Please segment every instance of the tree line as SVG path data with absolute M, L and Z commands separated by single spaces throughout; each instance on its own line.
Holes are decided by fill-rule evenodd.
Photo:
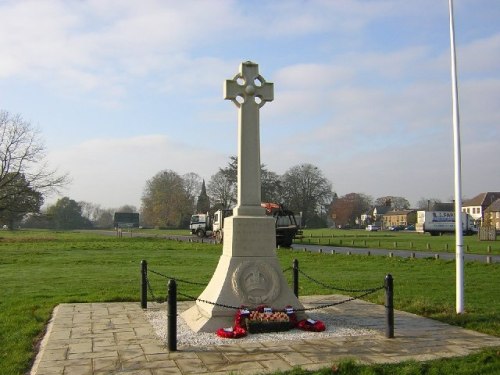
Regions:
M 309 228 L 326 227 L 334 223 L 343 227 L 355 227 L 361 225 L 360 217 L 375 207 L 388 207 L 394 211 L 410 209 L 410 203 L 406 198 L 397 196 L 384 196 L 375 199 L 363 193 L 349 193 L 340 197 L 332 190 L 332 184 L 318 167 L 311 164 L 300 164 L 289 169 L 281 176 L 261 164 L 261 197 L 263 202 L 280 203 L 297 214 L 301 213 L 302 225 Z M 187 228 L 191 214 L 196 213 L 214 212 L 219 209 L 227 209 L 235 206 L 237 198 L 237 157 L 232 156 L 226 166 L 213 175 L 207 183 L 193 172 L 182 176 L 171 170 L 161 171 L 148 181 L 142 197 L 142 219 L 145 226 L 164 227 Z M 430 202 L 439 203 L 438 199 L 422 199 L 417 204 L 417 209 L 426 209 Z
M 146 182 L 141 200 L 140 216 L 142 226 L 158 228 L 188 228 L 191 215 L 197 213 L 214 212 L 219 209 L 233 208 L 237 201 L 237 157 L 231 157 L 227 166 L 218 170 L 207 183 L 199 175 L 192 173 L 181 175 L 171 170 L 160 171 Z M 310 164 L 303 164 L 291 168 L 281 176 L 268 170 L 264 165 L 261 166 L 263 202 L 272 202 L 284 204 L 288 208 L 302 213 L 303 225 L 322 227 L 326 225 L 325 207 L 330 203 L 333 195 L 331 185 L 318 168 Z M 134 206 L 125 206 L 115 209 L 106 209 L 90 202 L 77 202 L 65 196 L 41 212 L 28 214 L 23 221 L 23 227 L 62 229 L 91 228 L 110 228 L 113 224 L 114 212 L 138 212 Z
M 69 176 L 48 168 L 45 160 L 46 152 L 38 130 L 20 116 L 0 109 L 0 222 L 11 229 L 20 224 L 27 227 L 62 229 L 89 228 L 112 228 L 114 212 L 138 212 L 137 208 L 129 205 L 117 208 L 104 208 L 90 202 L 77 202 L 65 196 L 42 211 L 45 197 L 56 192 L 70 182 Z M 360 216 L 374 206 L 390 204 L 393 210 L 410 208 L 409 202 L 403 197 L 386 196 L 375 199 L 363 193 L 350 193 L 340 197 L 332 190 L 332 184 L 318 167 L 307 162 L 290 168 L 281 176 L 261 164 L 261 193 L 262 201 L 282 204 L 288 209 L 301 214 L 303 225 L 309 227 L 325 227 L 332 220 L 343 225 L 355 225 Z M 180 174 L 168 169 L 160 171 L 146 182 L 141 199 L 141 224 L 147 227 L 170 228 L 187 228 L 191 214 L 210 212 L 234 207 L 237 202 L 237 157 L 231 156 L 226 167 L 221 167 L 207 182 L 195 173 Z M 431 201 L 439 203 L 439 199 L 420 199 L 416 208 L 426 209 Z
M 69 182 L 69 176 L 65 174 L 60 174 L 55 170 L 48 168 L 46 160 L 46 151 L 43 143 L 40 138 L 40 132 L 21 116 L 12 114 L 0 109 L 0 218 L 6 226 L 11 228 L 27 214 L 39 212 L 44 202 L 44 196 L 57 191 Z
M 146 182 L 146 186 L 143 193 L 141 213 L 144 225 L 155 227 L 179 227 L 183 228 L 188 226 L 190 217 L 194 213 L 214 212 L 219 209 L 226 209 L 234 207 L 237 202 L 237 157 L 231 156 L 226 167 L 220 169 L 206 182 L 198 174 L 190 173 L 181 176 L 173 170 L 165 170 L 158 173 Z M 286 208 L 298 213 L 302 213 L 303 225 L 325 226 L 326 218 L 321 215 L 324 206 L 330 203 L 333 196 L 332 185 L 319 168 L 311 164 L 302 164 L 290 168 L 281 176 L 269 170 L 265 165 L 261 165 L 261 197 L 263 202 L 282 203 Z
M 375 207 L 386 207 L 392 211 L 406 210 L 411 209 L 410 203 L 406 198 L 397 196 L 383 196 L 375 199 L 363 193 L 349 193 L 340 197 L 332 190 L 332 185 L 319 168 L 311 164 L 302 164 L 290 168 L 281 176 L 261 165 L 261 194 L 263 202 L 280 203 L 296 213 L 301 213 L 302 225 L 311 228 L 329 226 L 333 224 L 343 227 L 356 227 L 361 225 L 361 216 L 369 212 Z M 171 170 L 165 170 L 160 172 L 147 182 L 142 199 L 143 223 L 148 226 L 186 228 L 192 213 L 202 213 L 231 208 L 236 204 L 237 184 L 237 158 L 232 156 L 226 167 L 222 168 L 206 183 L 197 174 L 191 173 L 182 176 Z M 441 201 L 435 198 L 420 198 L 415 209 L 425 209 Z

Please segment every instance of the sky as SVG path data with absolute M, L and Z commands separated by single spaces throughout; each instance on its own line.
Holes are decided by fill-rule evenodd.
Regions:
M 46 198 L 49 203 L 63 196 L 112 208 L 130 204 L 139 208 L 146 181 L 164 169 L 183 174 L 194 172 L 207 181 L 237 153 L 237 107 L 223 97 L 223 81 L 234 78 L 242 61 L 254 61 L 265 81 L 274 83 L 274 101 L 265 104 L 260 111 L 261 160 L 271 172 L 282 174 L 294 166 L 307 162 L 318 167 L 340 197 L 353 191 L 377 198 L 388 195 L 406 197 L 413 206 L 422 198 L 450 201 L 454 195 L 453 133 L 448 0 L 299 0 L 275 1 L 212 0 L 208 1 L 128 0 L 0 0 L 0 109 L 20 115 L 40 130 L 50 167 L 69 174 L 72 181 L 59 195 Z M 463 198 L 471 198 L 484 191 L 500 191 L 500 2 L 496 0 L 454 0 L 459 97 Z

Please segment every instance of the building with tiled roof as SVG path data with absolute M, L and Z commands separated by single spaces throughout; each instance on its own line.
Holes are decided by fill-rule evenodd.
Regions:
M 465 201 L 462 204 L 462 211 L 467 213 L 473 217 L 477 221 L 483 221 L 484 213 L 487 208 L 494 202 L 498 199 L 500 199 L 500 192 L 487 192 L 479 194 L 473 198 Z
M 496 231 L 500 231 L 500 199 L 497 199 L 485 209 L 484 214 L 484 222 L 488 222 L 488 226 L 495 227 Z
M 416 224 L 417 220 L 417 210 L 399 210 L 397 211 L 389 211 L 383 215 L 383 229 L 387 229 L 391 227 L 398 227 L 403 226 L 405 227 L 412 224 Z

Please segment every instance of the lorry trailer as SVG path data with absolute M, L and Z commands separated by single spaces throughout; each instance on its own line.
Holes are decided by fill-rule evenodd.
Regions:
M 434 236 L 437 235 L 441 235 L 447 233 L 455 233 L 455 213 L 452 211 L 425 211 L 417 211 L 417 222 L 415 228 L 416 232 L 425 233 L 429 233 Z M 473 218 L 468 214 L 462 211 L 462 230 L 465 235 L 470 235 L 478 231 Z

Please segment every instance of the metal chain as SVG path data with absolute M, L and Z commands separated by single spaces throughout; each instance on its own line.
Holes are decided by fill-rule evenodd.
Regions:
M 339 291 L 355 293 L 360 292 L 370 292 L 375 291 L 380 289 L 380 287 L 367 289 L 351 289 L 336 287 L 329 285 L 326 284 L 320 281 L 313 278 L 302 271 L 302 270 L 298 269 L 299 272 L 304 276 L 311 281 L 320 285 L 328 289 L 330 289 Z
M 168 276 L 156 271 L 149 269 L 148 268 L 148 272 L 164 277 L 164 278 L 173 279 L 177 282 L 181 282 L 194 285 L 200 285 L 204 286 L 208 285 L 206 283 L 202 283 L 185 280 L 172 277 Z
M 197 301 L 209 304 L 220 307 L 237 310 L 241 309 L 241 306 L 236 307 L 236 306 L 227 305 L 209 301 L 197 298 L 177 291 L 177 294 L 181 296 L 185 297 L 192 301 Z
M 302 271 L 303 270 L 297 269 L 301 274 L 311 281 L 329 289 L 347 292 L 365 292 L 358 296 L 352 297 L 345 300 L 322 305 L 308 308 L 294 309 L 294 311 L 299 312 L 311 311 L 335 306 L 359 299 L 385 288 L 384 286 L 368 289 L 352 289 L 333 287 L 313 278 Z M 192 301 L 197 301 L 229 309 L 237 310 L 241 309 L 241 306 L 233 306 L 209 301 L 194 297 L 177 291 L 177 294 L 186 298 Z M 161 273 L 150 269 L 149 272 L 166 278 L 173 279 L 177 281 L 195 285 L 201 285 L 205 286 L 207 284 L 189 281 L 170 277 Z M 147 287 L 153 299 L 159 303 L 163 303 L 156 299 L 147 275 L 146 277 Z M 292 266 L 282 271 L 283 273 L 292 269 Z
M 293 308 L 295 312 L 301 312 L 312 311 L 316 310 L 335 306 L 339 305 L 358 299 L 362 298 L 368 295 L 376 292 L 384 288 L 384 286 L 377 288 L 375 288 L 365 293 L 358 296 L 352 297 L 345 300 L 322 305 L 308 308 L 297 309 Z M 241 309 L 241 306 L 238 307 L 209 301 L 194 297 L 177 291 L 177 294 L 186 298 L 192 301 L 198 301 L 204 303 L 210 304 L 212 305 L 229 309 L 237 310 Z
M 214 302 L 194 297 L 177 291 L 177 294 L 181 296 L 185 297 L 192 301 L 197 301 L 209 304 L 216 306 L 225 308 L 229 309 L 238 310 L 242 309 L 242 306 L 233 306 Z M 254 309 L 246 307 L 245 308 L 250 311 L 254 311 Z M 273 311 L 286 311 L 284 310 L 279 310 L 273 309 Z M 295 308 L 294 311 L 296 311 Z
M 156 299 L 151 286 L 149 280 L 147 276 L 146 277 L 146 281 L 148 289 L 149 292 L 154 300 L 156 300 Z
M 164 301 L 160 301 L 160 299 L 156 298 L 155 294 L 153 292 L 153 288 L 149 282 L 149 280 L 147 276 L 146 277 L 146 283 L 148 287 L 149 292 L 154 301 L 156 301 L 156 303 L 160 303 L 160 304 L 164 302 Z M 165 298 L 165 301 L 167 300 L 166 296 Z
M 367 292 L 361 295 L 349 298 L 345 300 L 322 305 L 308 308 L 298 309 L 294 311 L 300 312 L 311 311 L 326 308 L 335 306 L 339 305 L 358 299 L 362 298 L 366 296 L 384 288 L 384 286 L 383 286 Z

